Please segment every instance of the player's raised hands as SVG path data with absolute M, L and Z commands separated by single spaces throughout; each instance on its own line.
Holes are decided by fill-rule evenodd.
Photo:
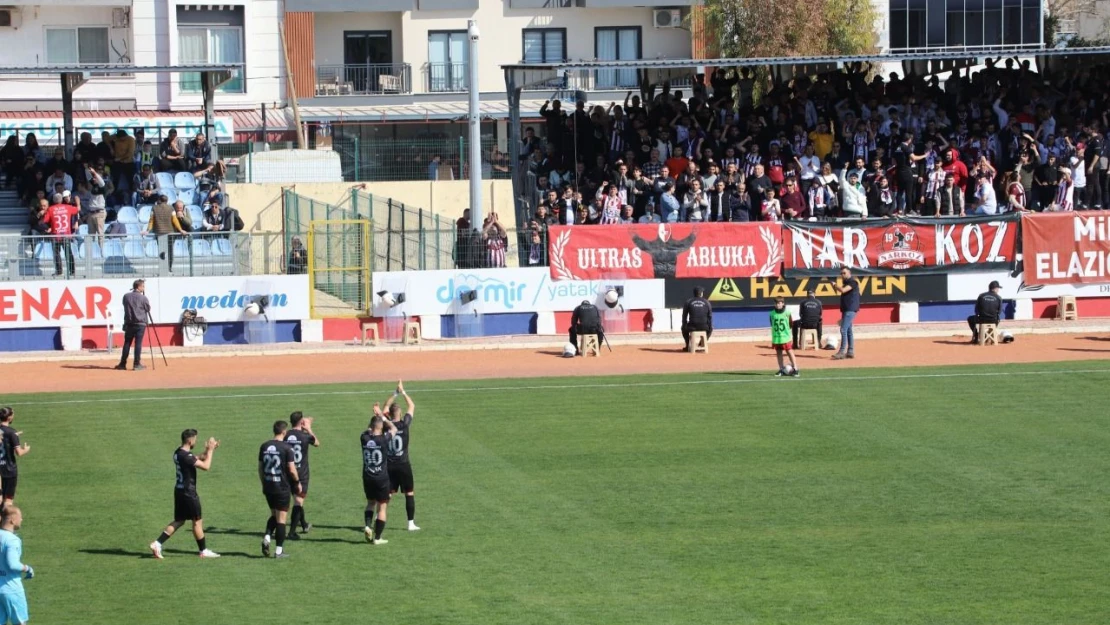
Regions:
M 399 380 L 397 386 L 397 392 L 403 394 L 404 394 L 405 390 L 404 392 L 403 382 Z
M 382 414 L 381 408 L 379 402 L 375 402 L 373 406 L 373 414 L 376 416 L 381 416 Z

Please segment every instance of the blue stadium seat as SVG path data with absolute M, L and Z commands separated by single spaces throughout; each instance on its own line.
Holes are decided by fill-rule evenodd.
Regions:
M 79 224 L 77 231 L 77 235 L 80 237 L 84 237 L 88 235 L 88 228 L 87 224 Z
M 150 219 L 153 207 L 152 205 L 144 205 L 139 207 L 138 208 L 138 217 L 139 223 L 144 225 L 148 224 Z
M 204 215 L 203 210 L 200 206 L 194 205 L 188 205 L 187 210 L 193 225 L 193 230 L 196 231 L 201 230 L 203 226 Z
M 160 253 L 157 240 L 155 237 L 149 236 L 143 241 L 143 246 L 145 253 L 148 258 L 158 258 Z
M 186 172 L 178 172 L 174 180 L 174 185 L 177 189 L 184 190 L 194 190 L 198 184 L 196 178 L 192 173 Z
M 187 205 L 195 204 L 196 196 L 195 191 L 191 189 L 187 190 L 177 189 L 177 199 Z
M 110 239 L 106 239 L 103 249 L 102 254 L 104 258 L 124 257 L 123 247 L 118 239 Z
M 210 241 L 211 252 L 213 256 L 229 256 L 232 254 L 230 243 L 226 238 L 221 237 Z
M 127 235 L 139 235 L 142 229 L 139 223 L 125 223 L 124 225 Z M 145 225 L 145 223 L 142 224 Z
M 135 207 L 125 206 L 118 209 L 116 222 L 117 221 L 124 224 L 137 224 L 139 220 L 138 214 L 134 208 Z
M 95 239 L 92 240 L 83 240 L 77 244 L 77 258 L 84 260 L 91 254 L 91 258 L 96 259 L 102 259 L 103 257 L 102 251 L 100 246 Z
M 160 191 L 162 192 L 166 189 L 175 190 L 174 178 L 174 174 L 167 172 L 160 172 L 156 174 L 156 179 Z
M 124 257 L 133 259 L 145 257 L 145 254 L 142 239 L 136 236 L 129 236 L 124 239 L 123 249 Z
M 192 248 L 194 256 L 202 257 L 201 256 L 207 257 L 212 255 L 211 245 L 210 245 L 209 241 L 202 238 L 193 238 L 192 243 Z
M 171 206 L 177 199 L 177 190 L 173 187 L 167 187 L 159 190 L 159 193 L 166 196 L 168 202 Z
M 181 238 L 174 239 L 173 247 L 175 258 L 187 258 L 189 254 L 189 250 L 186 241 Z
M 36 245 L 34 252 L 34 257 L 40 260 L 53 260 L 53 248 L 52 243 L 45 240 L 40 240 Z

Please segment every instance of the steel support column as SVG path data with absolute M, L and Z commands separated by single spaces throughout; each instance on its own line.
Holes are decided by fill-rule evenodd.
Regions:
M 73 158 L 74 140 L 73 93 L 88 80 L 88 73 L 61 73 L 61 87 L 65 156 L 67 160 Z

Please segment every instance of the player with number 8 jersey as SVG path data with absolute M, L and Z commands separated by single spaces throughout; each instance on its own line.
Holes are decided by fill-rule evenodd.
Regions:
M 311 528 L 311 524 L 307 523 L 304 513 L 304 502 L 309 490 L 309 447 L 314 446 L 318 447 L 320 443 L 312 430 L 313 417 L 305 417 L 301 411 L 296 411 L 290 414 L 290 421 L 292 428 L 286 435 L 285 441 L 293 452 L 293 460 L 300 479 L 301 493 L 294 496 L 293 508 L 289 525 L 288 540 L 299 540 L 298 526 L 302 533 L 307 533 Z
M 414 403 L 403 387 L 403 382 L 399 381 L 396 390 L 385 404 L 385 409 L 390 419 L 398 430 L 390 445 L 388 457 L 388 471 L 391 485 L 390 493 L 403 492 L 405 496 L 408 531 L 416 531 L 420 529 L 414 522 L 415 511 L 414 484 L 409 452 L 410 432 L 415 408 Z M 403 396 L 407 404 L 406 411 L 402 418 L 400 407 L 396 402 L 398 395 Z
M 379 403 L 373 405 L 373 416 L 366 431 L 361 434 L 361 445 L 363 457 L 363 480 L 364 492 L 367 502 L 364 512 L 364 534 L 367 540 L 376 546 L 389 542 L 382 537 L 387 518 L 387 508 L 390 497 L 390 486 L 386 455 L 397 433 L 397 427 L 383 413 Z M 377 511 L 375 520 L 375 503 Z M 370 528 L 373 519 L 373 529 Z

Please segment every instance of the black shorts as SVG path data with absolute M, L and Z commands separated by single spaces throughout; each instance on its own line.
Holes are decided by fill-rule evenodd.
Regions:
M 274 510 L 286 511 L 289 509 L 292 495 L 290 490 L 284 490 L 286 491 L 264 492 L 269 509 Z
M 14 500 L 17 488 L 18 476 L 7 477 L 5 476 L 0 476 L 0 482 L 2 482 L 2 494 L 5 499 Z
M 395 493 L 399 491 L 407 493 L 413 491 L 414 483 L 411 465 L 407 462 L 403 463 L 389 464 L 388 469 L 390 484 L 390 492 Z
M 182 490 L 174 490 L 174 522 L 194 521 L 202 519 L 202 512 L 201 503 L 197 494 L 193 493 L 187 493 Z
M 307 496 L 309 489 L 309 480 L 306 476 L 299 481 L 301 489 L 300 496 L 303 498 Z
M 390 499 L 390 484 L 387 476 L 382 479 L 374 479 L 363 476 L 364 493 L 367 501 L 375 501 L 381 503 L 387 503 Z

